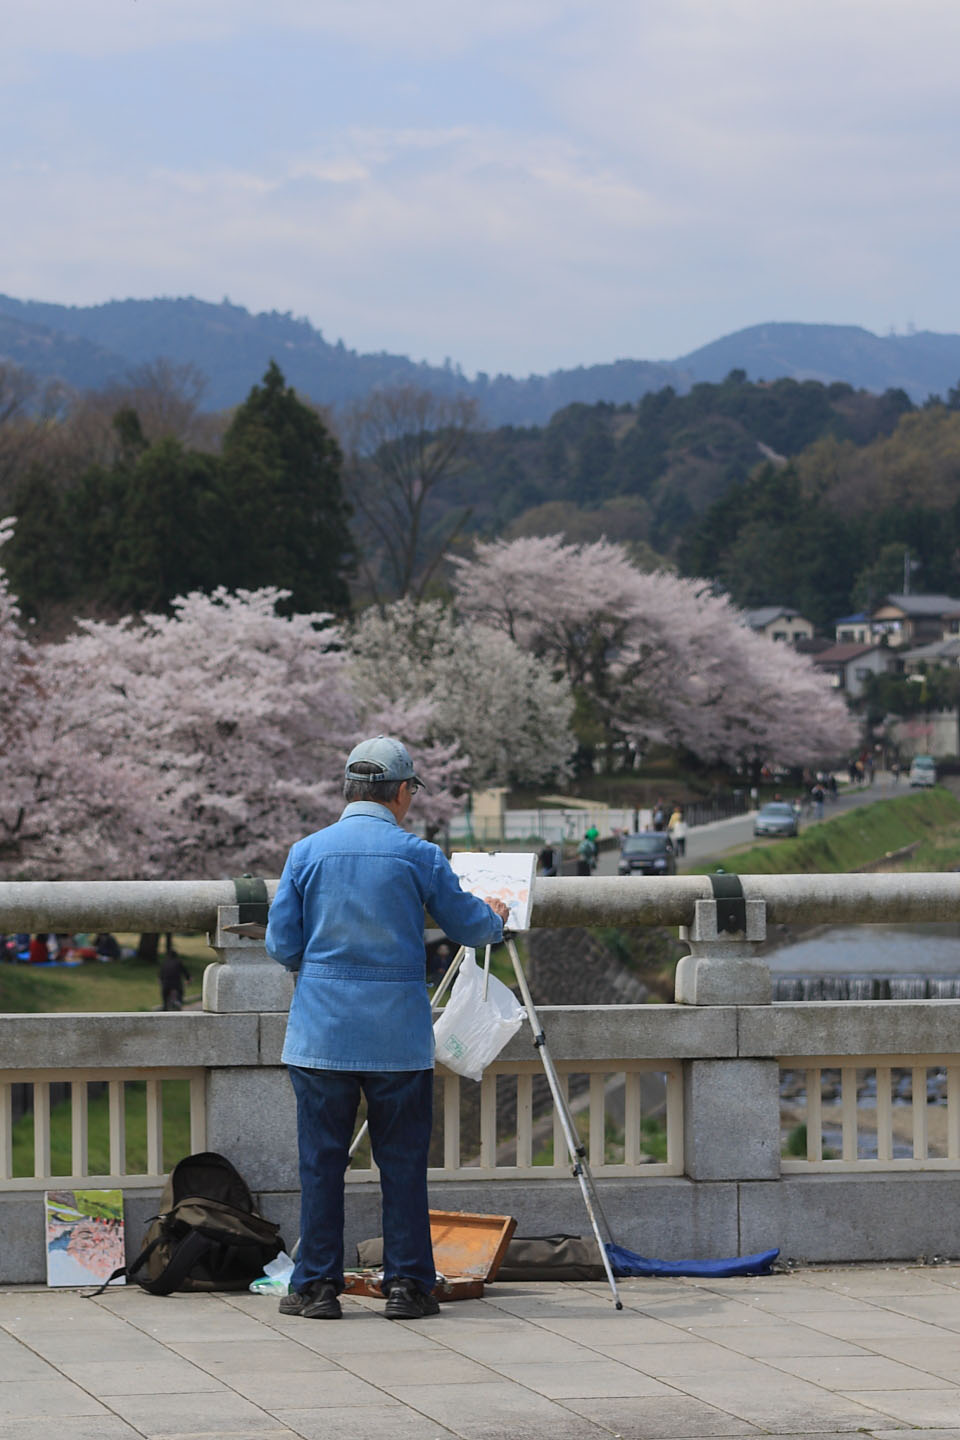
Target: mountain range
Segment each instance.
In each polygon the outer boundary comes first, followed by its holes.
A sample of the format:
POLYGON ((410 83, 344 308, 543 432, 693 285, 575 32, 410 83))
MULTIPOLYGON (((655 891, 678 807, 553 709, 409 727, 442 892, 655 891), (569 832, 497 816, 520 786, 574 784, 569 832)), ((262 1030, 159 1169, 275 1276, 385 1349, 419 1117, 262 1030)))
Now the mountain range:
POLYGON ((902 388, 915 402, 946 392, 960 382, 960 335, 921 332, 881 337, 855 326, 779 322, 747 327, 669 362, 626 359, 523 377, 479 374, 471 380, 455 365, 439 367, 385 352, 364 354, 328 340, 308 320, 275 311, 255 314, 226 300, 217 305, 190 297, 112 301, 85 308, 0 296, 0 356, 44 379, 58 378, 77 388, 98 388, 122 379, 131 369, 162 356, 177 363, 192 363, 208 377, 205 406, 217 410, 239 404, 273 358, 299 393, 337 409, 378 388, 409 383, 444 394, 467 393, 477 397, 484 420, 491 425, 543 425, 557 410, 574 403, 634 403, 642 395, 670 385, 683 394, 698 382, 722 380, 731 370, 742 370, 750 380, 794 379, 844 383, 873 392, 902 388))

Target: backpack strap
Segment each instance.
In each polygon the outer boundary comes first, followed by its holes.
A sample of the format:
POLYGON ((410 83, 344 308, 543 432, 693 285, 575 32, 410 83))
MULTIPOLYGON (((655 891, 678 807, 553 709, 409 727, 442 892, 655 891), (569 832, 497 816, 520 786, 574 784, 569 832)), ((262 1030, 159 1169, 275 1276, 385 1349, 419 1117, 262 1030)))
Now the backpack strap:
POLYGON ((113 1281, 123 1276, 133 1279, 138 1271, 165 1237, 160 1235, 147 1245, 130 1265, 117 1268, 98 1288, 86 1294, 85 1298, 95 1298, 102 1294, 113 1281))
MULTIPOLYGON (((178 1288, 183 1280, 200 1260, 215 1247, 215 1242, 196 1230, 191 1230, 177 1246, 161 1274, 153 1280, 139 1282, 150 1294, 167 1295, 178 1288)), ((156 1241, 142 1253, 128 1273, 132 1276, 134 1272, 146 1258, 156 1241)))

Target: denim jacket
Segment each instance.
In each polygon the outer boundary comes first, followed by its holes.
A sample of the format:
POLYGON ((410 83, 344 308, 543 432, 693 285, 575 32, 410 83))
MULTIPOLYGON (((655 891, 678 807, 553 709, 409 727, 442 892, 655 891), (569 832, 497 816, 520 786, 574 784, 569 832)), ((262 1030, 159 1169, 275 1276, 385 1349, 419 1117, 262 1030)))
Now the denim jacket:
POLYGON ((297 974, 282 1056, 283 1063, 320 1069, 394 1071, 432 1068, 434 1056, 432 1020, 425 980, 424 906, 435 921, 456 943, 479 947, 502 939, 502 922, 485 902, 464 891, 440 848, 401 828, 389 809, 372 801, 348 803, 338 822, 297 842, 290 850, 269 915, 265 948, 274 959, 297 974))

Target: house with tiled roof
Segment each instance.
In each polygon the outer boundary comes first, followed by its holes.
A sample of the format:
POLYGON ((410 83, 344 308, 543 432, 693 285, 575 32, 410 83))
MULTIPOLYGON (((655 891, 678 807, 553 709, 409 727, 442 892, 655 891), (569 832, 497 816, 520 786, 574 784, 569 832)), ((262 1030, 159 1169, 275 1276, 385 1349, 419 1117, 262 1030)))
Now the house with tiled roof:
POLYGON ((745 611, 745 620, 748 626, 756 632, 765 634, 769 638, 795 645, 798 640, 813 638, 814 626, 796 610, 785 606, 767 606, 745 611))

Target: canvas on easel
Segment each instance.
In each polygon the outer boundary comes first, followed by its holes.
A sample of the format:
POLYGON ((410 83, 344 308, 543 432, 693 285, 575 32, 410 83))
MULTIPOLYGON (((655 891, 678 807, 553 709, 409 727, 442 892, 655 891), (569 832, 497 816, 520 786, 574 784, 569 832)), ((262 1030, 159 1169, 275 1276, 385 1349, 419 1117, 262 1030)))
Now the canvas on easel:
MULTIPOLYGON (((125 1265, 123 1207, 122 1191, 117 1190, 58 1190, 45 1192, 47 1286, 77 1286, 104 1283, 111 1274, 125 1265)), ((111 1283, 124 1284, 122 1277, 111 1283)))
POLYGON ((532 853, 499 852, 491 854, 480 852, 456 852, 451 857, 451 866, 460 879, 461 887, 487 901, 495 898, 503 901, 509 909, 508 929, 521 932, 530 928, 537 857, 532 853))

